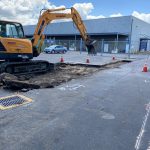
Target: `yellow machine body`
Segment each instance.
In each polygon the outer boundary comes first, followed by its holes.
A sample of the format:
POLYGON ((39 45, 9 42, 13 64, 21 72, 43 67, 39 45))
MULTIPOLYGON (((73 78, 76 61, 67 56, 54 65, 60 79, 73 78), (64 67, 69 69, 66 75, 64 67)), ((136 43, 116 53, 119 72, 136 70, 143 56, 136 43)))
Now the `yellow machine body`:
POLYGON ((24 38, 24 36, 23 29, 21 24, 15 22, 1 21, 0 22, 0 59, 3 60, 21 59, 23 58, 27 59, 31 59, 33 58, 32 45, 31 41, 27 39, 24 38), (18 26, 20 28, 19 33, 20 31, 22 36, 20 39, 16 34, 18 34, 14 31, 14 33, 14 34, 10 33, 13 32, 11 29, 13 30, 17 30, 14 28, 18 26), (12 28, 10 27, 12 24, 12 28), (17 26, 14 25, 17 24, 17 26))
POLYGON ((72 7, 69 13, 61 12, 66 9, 64 8, 54 9, 50 9, 42 10, 35 29, 33 37, 31 40, 25 39, 23 28, 21 24, 17 22, 4 21, 0 20, 0 60, 4 60, 4 63, 1 65, 0 63, 0 72, 6 72, 15 74, 24 73, 30 73, 45 72, 49 70, 49 62, 43 60, 41 61, 35 61, 35 60, 26 62, 29 60, 40 55, 41 51, 41 48, 43 44, 45 37, 43 34, 45 27, 54 20, 65 19, 72 19, 74 24, 75 24, 81 35, 82 39, 83 39, 88 50, 90 49, 94 49, 93 45, 91 44, 92 42, 87 34, 86 28, 79 14, 76 9, 72 7))

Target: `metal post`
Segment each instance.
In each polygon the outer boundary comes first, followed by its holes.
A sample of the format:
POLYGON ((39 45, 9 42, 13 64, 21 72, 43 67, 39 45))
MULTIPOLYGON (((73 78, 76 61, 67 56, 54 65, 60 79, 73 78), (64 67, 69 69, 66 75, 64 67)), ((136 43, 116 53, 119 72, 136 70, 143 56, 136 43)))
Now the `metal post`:
POLYGON ((53 41, 54 39, 54 44, 56 44, 56 40, 54 36, 53 41))
POLYGON ((81 55, 82 47, 82 37, 80 40, 80 53, 81 55))
POLYGON ((119 37, 117 32, 117 37, 116 46, 117 54, 118 52, 118 43, 119 37))
POLYGON ((104 47, 104 39, 102 39, 101 46, 101 57, 103 55, 104 47))
POLYGON ((76 34, 75 37, 75 41, 74 50, 76 51, 77 44, 76 39, 76 34))
POLYGON ((132 34, 133 24, 133 19, 132 17, 131 24, 131 29, 130 33, 129 46, 128 54, 128 58, 130 58, 131 47, 132 41, 131 43, 132 38, 132 34))
POLYGON ((49 47, 51 45, 52 41, 51 36, 49 39, 50 40, 49 47))
POLYGON ((68 50, 70 50, 70 39, 69 41, 69 45, 68 50))

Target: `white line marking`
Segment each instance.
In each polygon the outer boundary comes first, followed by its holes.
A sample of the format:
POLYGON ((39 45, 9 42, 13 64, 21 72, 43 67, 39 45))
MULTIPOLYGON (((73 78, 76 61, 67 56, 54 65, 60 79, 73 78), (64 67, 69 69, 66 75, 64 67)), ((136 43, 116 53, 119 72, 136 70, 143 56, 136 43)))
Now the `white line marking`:
POLYGON ((150 141, 149 141, 147 150, 150 150, 150 141))
POLYGON ((143 136, 145 131, 145 127, 147 122, 148 116, 149 118, 150 108, 150 101, 147 105, 146 113, 144 118, 140 132, 138 136, 137 135, 137 139, 135 145, 135 150, 139 150, 141 142, 143 136))
POLYGON ((84 85, 78 84, 74 84, 72 85, 68 85, 64 87, 60 87, 59 89, 63 91, 67 90, 71 91, 79 89, 81 87, 86 87, 84 85))
POLYGON ((88 108, 84 108, 84 110, 96 113, 100 115, 102 117, 100 118, 107 119, 111 119, 109 120, 115 119, 115 116, 114 115, 100 110, 101 111, 95 110, 97 109, 88 108))

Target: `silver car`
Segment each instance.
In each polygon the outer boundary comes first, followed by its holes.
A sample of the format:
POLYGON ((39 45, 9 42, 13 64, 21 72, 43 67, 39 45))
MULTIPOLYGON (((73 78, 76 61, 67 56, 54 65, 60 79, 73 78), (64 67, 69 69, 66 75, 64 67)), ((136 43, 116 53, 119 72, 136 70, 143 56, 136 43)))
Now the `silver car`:
POLYGON ((63 46, 59 45, 52 45, 50 46, 45 48, 44 51, 45 53, 49 53, 53 54, 58 53, 66 53, 67 52, 67 48, 63 46))

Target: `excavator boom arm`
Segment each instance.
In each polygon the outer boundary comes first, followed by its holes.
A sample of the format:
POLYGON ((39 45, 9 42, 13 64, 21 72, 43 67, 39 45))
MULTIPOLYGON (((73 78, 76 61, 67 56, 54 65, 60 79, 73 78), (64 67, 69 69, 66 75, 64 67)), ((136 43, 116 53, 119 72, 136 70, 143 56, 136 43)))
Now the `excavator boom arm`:
POLYGON ((88 40, 87 31, 85 26, 79 14, 76 9, 72 7, 71 9, 72 19, 79 31, 82 37, 85 42, 88 40))
MULTIPOLYGON (((51 21, 59 19, 72 19, 80 33, 82 37, 86 44, 87 41, 88 43, 88 38, 86 28, 79 14, 76 9, 72 7, 71 9, 71 13, 58 13, 58 11, 62 11, 66 9, 65 8, 53 9, 51 10, 49 9, 43 12, 41 16, 40 15, 39 20, 36 28, 34 34, 32 44, 33 42, 33 48, 37 47, 38 44, 41 39, 43 40, 43 38, 42 33, 43 33, 45 28, 51 21)), ((36 52, 38 56, 40 54, 39 49, 39 47, 37 51, 37 49, 34 49, 36 52)))

